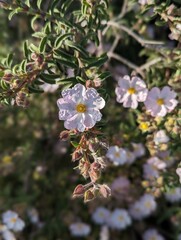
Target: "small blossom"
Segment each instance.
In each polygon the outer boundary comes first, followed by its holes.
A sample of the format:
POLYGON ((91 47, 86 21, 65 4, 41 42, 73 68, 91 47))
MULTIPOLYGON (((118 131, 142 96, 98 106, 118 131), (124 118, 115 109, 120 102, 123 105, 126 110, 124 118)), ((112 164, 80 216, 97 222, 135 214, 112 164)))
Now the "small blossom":
POLYGON ((35 224, 39 223, 39 218, 38 211, 34 208, 32 208, 28 210, 27 214, 30 219, 31 223, 35 224))
POLYGON ((155 87, 150 90, 152 91, 149 91, 147 98, 145 102, 145 106, 148 112, 150 112, 152 116, 157 117, 157 116, 162 117, 164 117, 167 113, 171 112, 175 108, 178 103, 179 102, 175 99, 176 97, 176 93, 170 89, 170 87, 165 86, 161 91, 159 88, 155 87))
POLYGON ((164 237, 160 235, 156 229, 148 229, 148 230, 144 232, 143 236, 143 240, 164 240, 164 237))
POLYGON ((166 191, 165 196, 166 200, 172 203, 176 202, 180 202, 181 200, 181 189, 180 187, 176 187, 178 188, 170 189, 167 193, 166 191))
POLYGON ((54 93, 59 87, 59 85, 57 84, 53 84, 45 83, 39 86, 41 87, 39 88, 43 89, 44 92, 49 93, 54 93))
POLYGON ((144 179, 150 180, 156 178, 160 177, 159 176, 159 172, 157 168, 153 165, 147 163, 143 165, 143 175, 144 179))
POLYGON ((87 236, 90 234, 91 229, 89 225, 84 223, 78 222, 80 223, 72 223, 69 228, 72 236, 78 237, 82 237, 87 236))
POLYGON ((134 153, 128 150, 126 150, 126 156, 127 162, 126 160, 127 164, 131 164, 134 163, 135 159, 136 161, 136 157, 134 153))
POLYGON ((101 225, 107 223, 108 218, 109 220, 110 215, 110 211, 107 209, 103 207, 98 207, 95 211, 92 216, 93 221, 96 223, 101 225))
POLYGON ((3 223, 7 225, 8 229, 13 230, 19 232, 17 231, 22 231, 25 226, 25 225, 24 221, 19 218, 17 213, 10 210, 9 210, 2 214, 3 223))
POLYGON ((101 120, 102 116, 102 115, 99 110, 103 108, 105 106, 105 102, 103 98, 99 96, 98 92, 93 88, 89 88, 87 89, 81 84, 76 84, 73 88, 64 90, 63 89, 62 94, 63 98, 58 99, 57 103, 59 108, 59 119, 65 121, 64 124, 65 128, 70 130, 71 129, 76 129, 80 132, 84 132, 86 128, 92 128, 96 123, 97 122, 101 120))
POLYGON ((138 102, 144 102, 146 99, 148 91, 144 82, 144 81, 137 77, 132 77, 132 79, 127 75, 126 75, 118 81, 118 87, 116 87, 115 92, 117 96, 117 102, 122 103, 125 108, 130 108, 128 107, 135 109, 138 107, 138 102))
POLYGON ((160 170, 162 170, 166 168, 166 163, 161 160, 157 157, 152 157, 148 159, 147 163, 153 166, 157 169, 160 170))
POLYGON ((11 231, 7 230, 6 232, 5 230, 2 234, 3 239, 6 240, 16 240, 15 236, 14 235, 11 231))
POLYGON ((133 219, 140 220, 145 218, 151 215, 155 210, 157 205, 156 204, 155 200, 153 196, 149 194, 144 194, 140 199, 130 206, 129 211, 130 214, 133 219))
POLYGON ((137 143, 139 144, 135 143, 132 143, 132 144, 134 151, 133 152, 136 158, 137 156, 138 158, 144 156, 145 154, 145 148, 142 143, 137 143))
POLYGON ((115 209, 112 213, 111 215, 108 223, 111 228, 115 229, 122 230, 129 226, 130 224, 131 226, 131 219, 128 213, 125 209, 115 209))
POLYGON ((107 154, 105 155, 116 165, 122 165, 126 162, 127 158, 126 155, 127 157, 126 151, 122 148, 117 147, 119 146, 111 146, 108 150, 107 154))
POLYGON ((165 131, 164 130, 161 130, 157 131, 154 135, 154 141, 156 145, 160 144, 161 143, 167 143, 169 141, 169 137, 167 136, 165 131))

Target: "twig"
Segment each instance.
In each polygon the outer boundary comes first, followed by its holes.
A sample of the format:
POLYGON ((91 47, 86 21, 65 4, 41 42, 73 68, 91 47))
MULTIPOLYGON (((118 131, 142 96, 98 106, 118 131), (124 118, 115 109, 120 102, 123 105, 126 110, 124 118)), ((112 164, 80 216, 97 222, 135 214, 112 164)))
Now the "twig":
POLYGON ((112 26, 119 29, 124 31, 125 32, 129 35, 131 36, 138 42, 143 46, 150 45, 163 45, 164 43, 165 42, 157 41, 147 40, 142 38, 131 30, 132 29, 127 28, 127 27, 117 23, 118 22, 110 21, 106 24, 108 24, 108 26, 112 26))
POLYGON ((126 59, 121 56, 117 55, 119 54, 111 53, 112 52, 108 53, 108 57, 111 58, 115 59, 121 62, 130 68, 134 70, 138 73, 143 77, 144 77, 144 74, 142 70, 138 68, 140 67, 136 65, 126 59))

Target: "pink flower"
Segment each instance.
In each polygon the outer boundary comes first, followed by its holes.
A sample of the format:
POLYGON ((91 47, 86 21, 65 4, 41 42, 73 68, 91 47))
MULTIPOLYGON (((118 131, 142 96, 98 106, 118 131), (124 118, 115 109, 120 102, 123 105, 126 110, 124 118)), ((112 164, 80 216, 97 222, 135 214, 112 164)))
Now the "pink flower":
POLYGON ((178 103, 179 102, 175 99, 176 97, 176 93, 170 89, 170 87, 165 86, 161 91, 159 88, 155 87, 150 90, 152 91, 149 91, 147 98, 145 102, 145 106, 148 112, 150 112, 152 116, 157 117, 162 117, 166 115, 166 114, 170 112, 175 108, 178 103))
POLYGON ((105 102, 103 98, 99 96, 98 92, 93 88, 89 88, 87 89, 81 84, 77 84, 71 89, 67 89, 62 91, 62 96, 63 98, 58 99, 57 104, 59 108, 59 119, 61 120, 65 120, 64 125, 66 129, 76 129, 80 132, 82 132, 87 128, 92 128, 96 123, 97 122, 101 120, 102 116, 102 115, 99 110, 103 108, 105 106, 105 102))
POLYGON ((144 82, 144 81, 137 77, 132 77, 132 79, 127 75, 126 75, 118 81, 118 87, 116 87, 115 92, 117 96, 117 102, 122 103, 125 108, 129 108, 130 107, 134 109, 136 109, 138 106, 138 102, 144 102, 146 99, 148 91, 144 82))

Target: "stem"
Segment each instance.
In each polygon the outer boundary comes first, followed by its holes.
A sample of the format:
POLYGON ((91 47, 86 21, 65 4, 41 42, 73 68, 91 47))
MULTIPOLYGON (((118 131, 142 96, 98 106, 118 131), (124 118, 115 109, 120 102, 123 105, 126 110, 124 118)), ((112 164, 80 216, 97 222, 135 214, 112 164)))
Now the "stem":
POLYGON ((164 43, 165 42, 157 41, 147 40, 142 38, 131 30, 132 29, 127 28, 127 27, 117 23, 113 21, 109 21, 107 24, 109 25, 107 26, 112 26, 119 29, 124 31, 125 32, 129 35, 133 37, 136 41, 140 43, 141 45, 146 47, 148 45, 163 45, 164 43))

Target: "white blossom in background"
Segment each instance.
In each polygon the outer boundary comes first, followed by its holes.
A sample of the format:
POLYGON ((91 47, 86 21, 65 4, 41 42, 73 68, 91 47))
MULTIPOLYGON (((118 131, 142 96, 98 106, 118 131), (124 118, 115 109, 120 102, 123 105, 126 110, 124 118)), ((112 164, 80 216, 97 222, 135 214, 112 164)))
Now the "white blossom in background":
POLYGON ((143 240, 165 240, 165 238, 161 235, 160 235, 156 229, 149 229, 145 231, 143 235, 143 240))
POLYGON ((124 165, 122 164, 126 163, 127 159, 127 155, 125 150, 122 148, 117 147, 119 146, 113 146, 109 147, 109 148, 107 152, 106 157, 116 165, 124 165))
POLYGON ((153 165, 147 163, 143 165, 143 178, 147 180, 151 180, 159 177, 159 172, 157 168, 153 165))
POLYGON ((109 240, 110 238, 109 230, 108 226, 104 225, 101 227, 100 234, 100 240, 109 240))
POLYGON ((149 194, 144 194, 141 198, 131 205, 130 204, 129 212, 132 218, 136 220, 141 220, 151 215, 156 209, 157 205, 155 200, 153 196, 149 194))
POLYGON ((129 164, 135 163, 134 162, 136 159, 136 157, 134 153, 126 149, 126 160, 127 158, 126 163, 129 164))
POLYGON ((91 230, 90 226, 87 224, 80 222, 76 223, 72 223, 69 227, 70 232, 72 236, 78 237, 82 237, 87 236, 90 234, 91 230))
POLYGON ((2 219, 3 223, 7 226, 8 229, 12 230, 19 232, 17 231, 22 231, 25 226, 25 224, 23 220, 19 218, 18 214, 17 213, 10 210, 6 211, 6 212, 2 214, 2 219))
POLYGON ((157 131, 154 135, 154 139, 153 140, 156 145, 160 144, 161 143, 167 143, 169 140, 169 138, 166 134, 165 130, 161 130, 157 131))
POLYGON ((138 3, 142 5, 146 5, 148 2, 148 0, 139 0, 138 3))
POLYGON ((138 106, 138 102, 144 102, 146 99, 148 91, 146 85, 144 81, 138 77, 133 77, 130 79, 131 78, 127 75, 122 78, 119 79, 118 83, 118 87, 116 87, 115 91, 117 98, 117 102, 122 103, 125 108, 131 108, 136 109, 138 106))
POLYGON ((106 224, 108 219, 109 219, 110 215, 110 211, 107 209, 103 207, 98 207, 94 212, 92 215, 92 218, 95 223, 102 225, 102 224, 106 224))
POLYGON ((141 143, 132 143, 133 149, 134 149, 133 152, 134 156, 137 158, 141 157, 145 155, 145 150, 146 152, 144 145, 141 143))
POLYGON ((8 231, 4 231, 2 234, 3 239, 6 240, 16 240, 15 236, 11 231, 7 230, 8 231))
POLYGON ((171 167, 175 162, 176 161, 176 157, 173 157, 170 152, 171 151, 166 151, 168 150, 164 151, 157 152, 159 153, 157 154, 160 159, 165 162, 165 163, 167 167, 171 167))
POLYGON ((54 93, 59 87, 59 85, 57 84, 53 84, 45 83, 39 86, 41 87, 39 88, 43 89, 44 92, 49 93, 54 93))
POLYGON ((181 187, 177 187, 172 189, 170 189, 167 193, 166 191, 165 196, 166 200, 172 203, 176 202, 180 202, 181 200, 181 187))
POLYGON ((130 204, 129 213, 130 215, 133 219, 138 220, 142 220, 145 216, 143 207, 141 202, 140 201, 136 201, 136 202, 131 205, 130 204))
POLYGON ((129 215, 127 210, 123 209, 115 209, 112 213, 109 219, 108 224, 111 228, 115 229, 122 230, 126 228, 130 225, 131 225, 131 217, 129 215))
POLYGON ((179 177, 179 180, 181 184, 181 167, 178 167, 176 170, 176 172, 179 177))
POLYGON ((63 98, 58 99, 57 104, 59 108, 59 119, 65 121, 64 124, 65 128, 70 130, 72 129, 76 129, 80 132, 84 132, 86 128, 92 128, 96 123, 97 122, 101 120, 102 116, 102 115, 99 110, 103 108, 105 106, 105 102, 103 98, 99 96, 99 94, 96 89, 92 88, 90 88, 86 89, 82 84, 77 84, 72 88, 70 90, 70 88, 62 91, 62 96, 63 98))
POLYGON ((146 100, 144 103, 147 111, 150 112, 151 115, 155 117, 163 117, 168 113, 174 110, 175 107, 177 106, 178 102, 175 98, 176 98, 176 93, 170 89, 170 87, 165 86, 161 91, 159 88, 155 87, 151 89, 148 93, 148 95, 146 100))
POLYGON ((160 170, 164 170, 166 167, 166 163, 158 158, 159 157, 152 157, 148 159, 147 162, 147 163, 151 165, 157 169, 160 170))
POLYGON ((148 194, 144 194, 140 199, 140 203, 141 202, 144 209, 144 213, 145 217, 150 215, 151 214, 156 210, 157 204, 154 197, 152 195, 148 194))
POLYGON ((33 224, 35 224, 39 223, 39 218, 38 211, 34 208, 30 208, 32 209, 29 209, 27 213, 30 220, 33 224))

